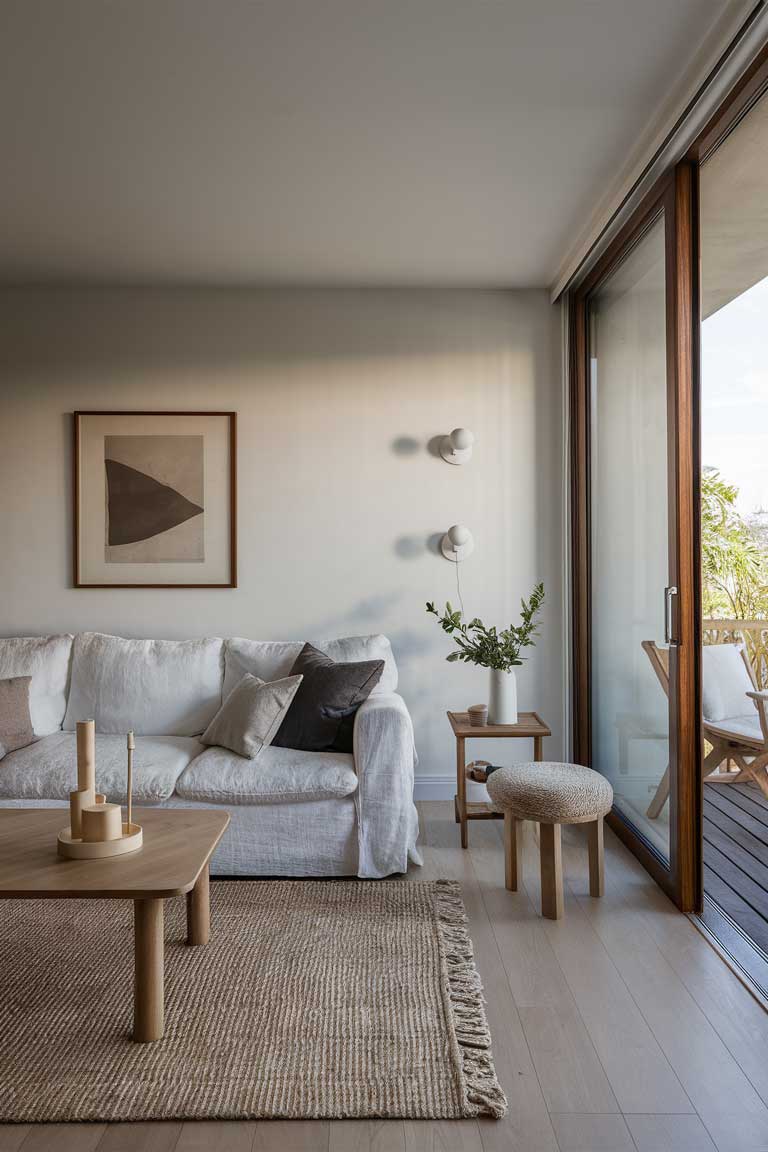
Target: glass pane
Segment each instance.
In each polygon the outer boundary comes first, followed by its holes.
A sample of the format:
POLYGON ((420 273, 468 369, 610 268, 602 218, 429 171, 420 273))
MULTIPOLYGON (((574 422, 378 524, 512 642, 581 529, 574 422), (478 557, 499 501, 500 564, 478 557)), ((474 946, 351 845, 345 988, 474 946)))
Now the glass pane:
POLYGON ((669 753, 668 701, 664 681, 667 652, 664 646, 664 589, 668 582, 666 324, 664 220, 661 215, 590 301, 592 557, 592 765, 612 782, 616 806, 665 859, 669 860, 669 807, 666 784, 669 753))
MULTIPOLYGON (((731 751, 749 760, 764 744, 759 714, 749 695, 753 680, 762 689, 768 688, 768 98, 763 97, 706 162, 700 173, 701 264, 702 490, 703 728, 707 776, 704 783, 703 826, 705 891, 764 953, 768 953, 768 788, 764 769, 753 780, 738 777, 717 734, 729 733, 731 751), (740 659, 734 645, 744 646, 747 663, 740 659)), ((761 987, 766 985, 765 963, 740 951, 738 958, 761 987)), ((718 931, 718 920, 706 922, 718 931)))

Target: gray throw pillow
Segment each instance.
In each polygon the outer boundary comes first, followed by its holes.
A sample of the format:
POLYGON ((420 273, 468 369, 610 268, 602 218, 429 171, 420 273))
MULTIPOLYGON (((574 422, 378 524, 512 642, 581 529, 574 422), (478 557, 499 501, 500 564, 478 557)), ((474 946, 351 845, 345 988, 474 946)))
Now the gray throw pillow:
POLYGON ((199 740, 204 744, 221 746, 249 759, 255 759, 262 749, 271 743, 302 681, 302 675, 294 675, 272 682, 267 682, 247 673, 228 697, 199 740))
POLYGON ((31 721, 29 705, 29 693, 32 676, 20 676, 0 680, 0 760, 5 754, 26 746, 36 741, 31 721))

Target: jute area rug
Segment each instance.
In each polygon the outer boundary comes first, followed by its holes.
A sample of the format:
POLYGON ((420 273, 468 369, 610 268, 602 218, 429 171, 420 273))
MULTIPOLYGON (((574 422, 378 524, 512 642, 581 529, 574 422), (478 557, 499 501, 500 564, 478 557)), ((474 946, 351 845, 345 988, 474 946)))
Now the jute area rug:
POLYGON ((207 947, 186 947, 184 900, 166 901, 165 1037, 151 1044, 132 1043, 133 939, 131 902, 110 901, 0 901, 0 1121, 22 1122, 355 1117, 446 1118, 504 1115, 507 1103, 494 1071, 480 982, 473 959, 459 885, 454 882, 252 881, 215 883, 211 885, 212 931, 207 947))

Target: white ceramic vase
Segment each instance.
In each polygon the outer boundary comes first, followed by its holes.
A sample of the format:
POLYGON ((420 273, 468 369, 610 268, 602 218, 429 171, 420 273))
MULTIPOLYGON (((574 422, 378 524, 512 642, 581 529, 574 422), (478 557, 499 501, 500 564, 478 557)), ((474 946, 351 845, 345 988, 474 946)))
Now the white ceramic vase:
POLYGON ((516 678, 514 668, 507 671, 490 669, 490 688, 488 712, 488 724, 516 724, 518 720, 516 678))

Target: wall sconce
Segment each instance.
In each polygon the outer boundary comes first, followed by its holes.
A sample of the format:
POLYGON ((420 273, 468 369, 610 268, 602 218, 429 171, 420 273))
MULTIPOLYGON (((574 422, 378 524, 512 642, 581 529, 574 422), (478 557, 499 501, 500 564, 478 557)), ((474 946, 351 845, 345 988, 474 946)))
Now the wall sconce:
POLYGON ((462 428, 456 428, 447 436, 443 438, 440 448, 440 454, 445 461, 454 465, 461 465, 467 463, 472 457, 472 448, 475 439, 474 435, 470 430, 462 428))
POLYGON ((463 525, 453 525, 443 537, 441 543, 441 550, 444 557, 453 562, 458 563, 466 559, 474 549, 474 540, 470 530, 463 525))

